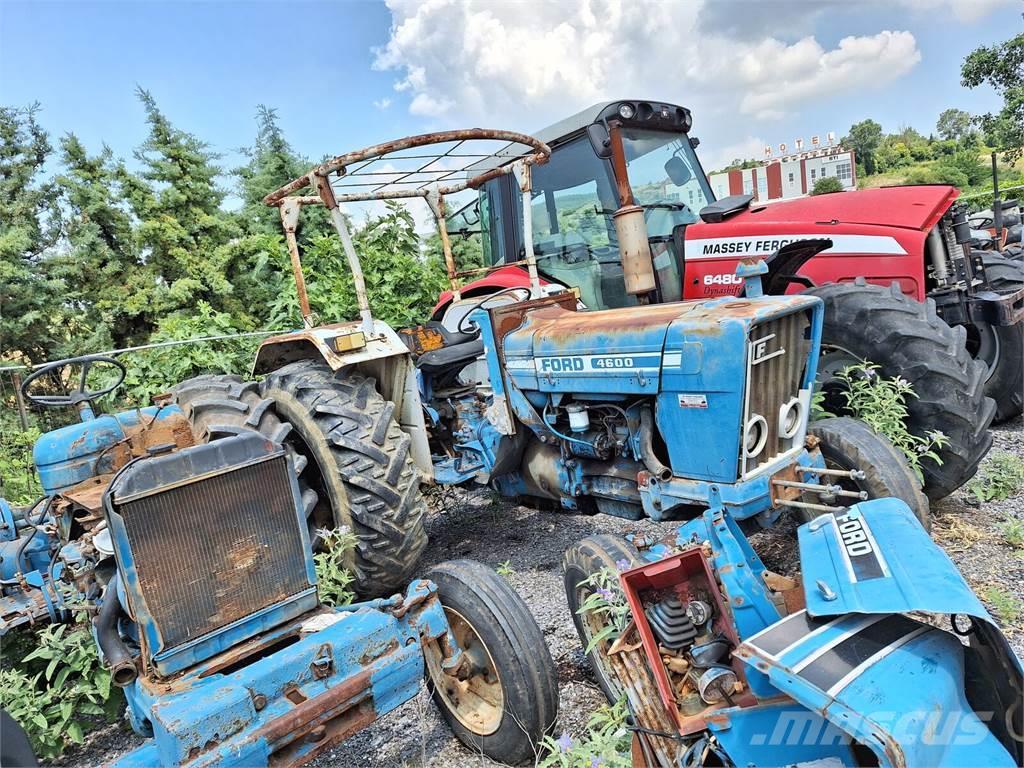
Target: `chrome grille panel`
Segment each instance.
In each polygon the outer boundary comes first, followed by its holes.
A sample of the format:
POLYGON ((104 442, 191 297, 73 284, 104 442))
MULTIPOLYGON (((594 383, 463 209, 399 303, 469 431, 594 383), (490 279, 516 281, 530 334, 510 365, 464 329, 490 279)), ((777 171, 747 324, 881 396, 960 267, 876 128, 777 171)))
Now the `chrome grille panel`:
POLYGON ((799 395, 810 350, 809 329, 811 321, 811 310, 802 310, 783 316, 774 318, 750 328, 747 352, 747 373, 743 421, 741 432, 754 414, 762 416, 767 424, 767 439, 761 451, 751 458, 745 455, 743 433, 740 442, 740 474, 741 478, 794 447, 793 440, 780 436, 779 414, 781 406, 799 395))
POLYGON ((287 461, 281 452, 273 456, 131 497, 116 507, 124 522, 138 578, 138 587, 166 648, 208 634, 310 587, 305 564, 305 554, 291 487, 287 461))

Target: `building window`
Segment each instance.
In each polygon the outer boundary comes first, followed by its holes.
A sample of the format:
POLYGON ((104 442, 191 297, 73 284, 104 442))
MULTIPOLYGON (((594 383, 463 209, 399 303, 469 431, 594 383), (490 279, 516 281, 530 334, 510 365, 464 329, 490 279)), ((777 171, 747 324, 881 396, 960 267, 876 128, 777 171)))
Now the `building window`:
POLYGON ((816 169, 812 168, 810 172, 810 178, 813 183, 816 179, 816 169))
POLYGON ((846 163, 841 163, 836 166, 836 177, 842 181, 848 182, 852 180, 852 172, 851 163, 845 162, 846 163))
POLYGON ((749 174, 745 173, 743 175, 743 194, 753 194, 753 183, 749 174))
POLYGON ((794 173, 790 172, 789 174, 788 172, 788 182, 789 184, 793 184, 795 180, 794 173))
POLYGON ((759 200, 763 200, 768 199, 767 182, 766 176, 763 174, 759 174, 757 182, 757 196, 759 200))

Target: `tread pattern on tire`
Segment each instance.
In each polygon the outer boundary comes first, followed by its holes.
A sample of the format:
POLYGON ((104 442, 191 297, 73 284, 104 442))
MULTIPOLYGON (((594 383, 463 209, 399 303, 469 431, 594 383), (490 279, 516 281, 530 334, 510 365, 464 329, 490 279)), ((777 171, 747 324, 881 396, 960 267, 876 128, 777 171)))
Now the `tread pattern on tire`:
MULTIPOLYGON (((1001 344, 1001 358, 999 368, 1007 367, 998 374, 1001 383, 994 388, 989 386, 989 394, 996 399, 997 410, 995 420, 998 424, 1021 414, 1024 409, 1024 362, 1024 325, 1018 325, 995 328, 1001 344)), ((983 251, 981 255, 985 268, 985 274, 996 293, 1003 293, 1018 290, 1024 283, 1024 262, 1012 260, 1003 255, 983 251)))
POLYGON ((966 331, 961 327, 952 328, 937 316, 933 300, 918 302, 905 296, 896 284, 886 287, 868 283, 862 277, 851 283, 831 283, 809 289, 807 293, 820 297, 826 303, 822 344, 834 344, 881 366, 881 372, 888 377, 900 376, 911 384, 917 397, 908 398, 909 430, 920 436, 928 430, 940 430, 950 442, 939 453, 942 463, 927 461, 923 467, 925 493, 933 501, 949 495, 973 476, 993 441, 988 429, 995 413, 995 403, 984 395, 985 366, 969 357, 965 345, 966 331))
POLYGON ((337 521, 350 526, 358 539, 352 565, 356 588, 361 595, 382 594, 403 589, 414 575, 415 568, 428 540, 423 526, 426 508, 420 488, 420 477, 410 455, 411 439, 392 418, 394 407, 376 391, 375 381, 351 370, 334 373, 322 362, 306 360, 289 364, 268 375, 258 388, 263 398, 273 401, 276 414, 296 434, 319 456, 318 461, 337 521))

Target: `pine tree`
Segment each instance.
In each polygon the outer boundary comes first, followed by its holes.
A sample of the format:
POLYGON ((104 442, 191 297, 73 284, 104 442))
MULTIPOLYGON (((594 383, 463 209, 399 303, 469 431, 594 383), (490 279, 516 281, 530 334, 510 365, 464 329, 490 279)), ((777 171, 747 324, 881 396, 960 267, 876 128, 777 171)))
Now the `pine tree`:
POLYGON ((190 134, 174 127, 160 110, 149 92, 139 87, 138 95, 145 109, 150 131, 146 140, 134 155, 143 168, 139 174, 132 174, 121 168, 119 180, 139 224, 136 233, 136 243, 146 262, 160 278, 154 289, 129 298, 130 302, 146 302, 152 310, 163 314, 193 307, 200 301, 207 301, 214 309, 237 308, 240 302, 231 298, 233 288, 225 270, 230 256, 228 245, 241 233, 232 216, 220 209, 226 193, 215 183, 220 170, 215 163, 218 157, 206 144, 190 134))
POLYGON ((35 104, 23 109, 0 106, 0 359, 11 361, 23 357, 31 361, 41 361, 60 338, 63 283, 48 272, 44 254, 56 243, 59 231, 53 212, 55 193, 53 185, 40 179, 43 167, 53 151, 48 138, 36 119, 39 106, 35 104))

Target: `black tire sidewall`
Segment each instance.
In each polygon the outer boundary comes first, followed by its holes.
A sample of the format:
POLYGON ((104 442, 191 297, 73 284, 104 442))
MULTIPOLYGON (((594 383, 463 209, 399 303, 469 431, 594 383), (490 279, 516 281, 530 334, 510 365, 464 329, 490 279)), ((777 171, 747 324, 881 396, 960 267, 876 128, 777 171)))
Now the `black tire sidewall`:
MULTIPOLYGON (((563 561, 564 586, 571 616, 582 646, 585 650, 588 641, 584 617, 578 613, 581 605, 578 585, 603 568, 617 570, 616 561, 627 558, 632 566, 640 564, 641 559, 637 550, 626 540, 620 537, 603 534, 585 539, 572 546, 565 554, 563 561)), ((598 685, 610 703, 616 702, 621 695, 621 687, 610 679, 600 659, 599 649, 595 648, 586 655, 598 685)))
MULTIPOLYGON (((902 454, 888 439, 876 433, 865 423, 849 417, 835 417, 812 422, 808 432, 820 441, 818 446, 827 464, 831 463, 843 469, 857 469, 865 473, 865 477, 857 482, 858 487, 868 492, 870 499, 897 498, 905 502, 926 530, 930 530, 930 512, 928 502, 913 471, 902 454)), ((815 516, 802 511, 799 517, 805 520, 815 516)))
POLYGON ((470 748, 502 763, 513 764, 537 760, 541 738, 553 728, 557 715, 558 692, 555 668, 542 633, 522 599, 503 578, 482 564, 467 560, 445 562, 431 569, 425 576, 436 585, 442 606, 453 609, 470 622, 493 659, 501 680, 504 703, 502 722, 493 734, 481 736, 467 729, 448 709, 444 701, 430 684, 435 701, 455 735, 470 748))

